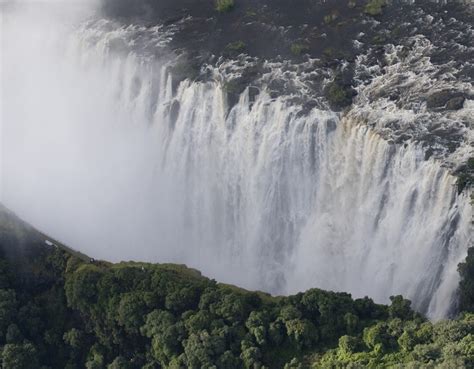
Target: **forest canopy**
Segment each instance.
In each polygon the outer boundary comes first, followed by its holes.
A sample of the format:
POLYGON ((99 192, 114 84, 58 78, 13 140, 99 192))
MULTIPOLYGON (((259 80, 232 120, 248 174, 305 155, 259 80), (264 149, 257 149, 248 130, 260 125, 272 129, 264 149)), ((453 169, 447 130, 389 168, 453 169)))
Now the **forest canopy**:
POLYGON ((131 262, 115 264, 92 260, 55 246, 36 245, 35 249, 12 261, 4 252, 0 264, 0 350, 3 369, 70 369, 228 368, 378 368, 382 367, 445 368, 474 367, 474 314, 467 312, 461 313, 458 319, 432 323, 410 309, 410 302, 401 296, 392 296, 390 306, 376 304, 370 298, 352 299, 350 295, 313 289, 289 297, 275 297, 259 292, 250 292, 205 278, 197 271, 180 265, 135 263, 131 262))

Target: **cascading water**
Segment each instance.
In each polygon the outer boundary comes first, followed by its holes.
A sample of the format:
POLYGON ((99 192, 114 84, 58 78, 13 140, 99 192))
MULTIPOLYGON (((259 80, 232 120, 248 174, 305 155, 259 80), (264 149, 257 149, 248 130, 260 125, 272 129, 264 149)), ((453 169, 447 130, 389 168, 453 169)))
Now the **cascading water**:
POLYGON ((167 34, 160 28, 121 27, 109 21, 87 23, 65 41, 48 34, 38 50, 18 50, 7 44, 6 68, 15 78, 5 80, 10 93, 4 115, 3 201, 36 226, 94 257, 116 260, 132 258, 152 261, 186 263, 219 280, 274 293, 292 293, 313 287, 350 292, 358 297, 367 295, 382 303, 391 295, 402 294, 412 300, 416 308, 434 318, 446 316, 451 310, 459 277, 455 268, 466 257, 472 211, 466 194, 457 195, 454 177, 433 158, 426 160, 423 149, 415 144, 391 145, 361 119, 358 107, 342 116, 319 107, 304 115, 288 96, 274 98, 263 88, 254 100, 245 89, 235 106, 229 108, 222 82, 183 82, 176 87, 168 70, 174 59, 165 53, 167 34), (137 51, 141 44, 152 45, 158 56, 137 51))

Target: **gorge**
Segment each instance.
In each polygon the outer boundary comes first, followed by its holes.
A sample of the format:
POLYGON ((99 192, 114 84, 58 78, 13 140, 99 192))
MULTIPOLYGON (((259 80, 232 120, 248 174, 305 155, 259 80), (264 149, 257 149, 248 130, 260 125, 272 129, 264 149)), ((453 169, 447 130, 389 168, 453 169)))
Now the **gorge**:
MULTIPOLYGON (((457 266, 467 256, 472 215, 468 188, 459 192, 453 172, 472 156, 472 100, 466 99, 460 111, 432 111, 419 100, 425 92, 452 90, 472 94, 472 79, 448 77, 459 70, 449 62, 437 65, 429 61, 429 53, 438 46, 423 35, 410 36, 411 50, 395 45, 384 47, 384 67, 370 65, 371 48, 353 61, 356 96, 351 106, 342 112, 333 112, 309 81, 318 81, 322 92, 334 77, 332 70, 310 59, 292 64, 282 61, 263 61, 241 54, 201 65, 200 78, 176 78, 184 68, 179 54, 172 50, 172 40, 179 24, 146 26, 88 15, 74 23, 62 21, 62 9, 55 14, 44 9, 25 9, 8 10, 4 17, 4 92, 2 202, 36 227, 96 259, 185 263, 216 279, 277 294, 295 293, 311 287, 350 292, 357 297, 369 296, 384 304, 391 295, 401 294, 410 299, 417 310, 437 320, 454 312, 458 279, 457 266), (251 68, 263 68, 242 92, 231 84, 251 68), (281 83, 287 93, 276 93, 272 86, 281 83), (387 96, 389 90, 398 90, 398 97, 387 96)), ((472 52, 472 45, 466 45, 464 52, 472 52)))

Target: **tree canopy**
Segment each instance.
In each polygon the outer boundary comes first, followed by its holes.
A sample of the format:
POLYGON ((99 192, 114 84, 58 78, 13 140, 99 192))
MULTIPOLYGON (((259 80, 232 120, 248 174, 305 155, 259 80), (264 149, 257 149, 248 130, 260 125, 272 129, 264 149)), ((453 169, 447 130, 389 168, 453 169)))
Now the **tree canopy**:
POLYGON ((82 258, 58 247, 42 247, 22 260, 19 268, 18 259, 12 260, 4 256, 0 258, 0 351, 3 369, 78 369, 229 368, 346 368, 415 367, 466 368, 474 366, 474 315, 466 312, 457 319, 432 324, 411 309, 409 301, 400 296, 392 296, 390 306, 378 305, 368 298, 354 299, 348 294, 313 289, 287 297, 273 297, 265 293, 248 291, 219 283, 204 277, 198 271, 179 265, 135 263, 131 262, 114 264, 82 258))

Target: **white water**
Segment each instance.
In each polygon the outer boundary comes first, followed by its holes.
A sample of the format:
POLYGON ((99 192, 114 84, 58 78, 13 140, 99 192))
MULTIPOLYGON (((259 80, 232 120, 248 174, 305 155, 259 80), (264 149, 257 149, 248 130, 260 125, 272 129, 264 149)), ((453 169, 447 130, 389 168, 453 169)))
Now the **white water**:
MULTIPOLYGON (((299 107, 290 105, 285 98, 272 99, 263 91, 252 105, 245 91, 238 104, 228 113, 225 95, 219 83, 182 83, 174 93, 165 63, 129 51, 139 40, 129 37, 136 29, 114 28, 114 24, 102 23, 98 29, 83 28, 70 37, 67 28, 59 32, 47 23, 35 26, 37 42, 31 42, 31 30, 19 21, 7 23, 5 48, 4 149, 2 201, 34 225, 89 255, 110 260, 140 259, 149 261, 185 263, 216 279, 275 293, 291 293, 314 287, 349 292, 358 297, 367 295, 379 302, 387 302, 390 295, 401 294, 413 300, 415 307, 435 318, 448 315, 459 279, 456 268, 466 255, 472 211, 466 195, 456 196, 455 179, 434 160, 424 161, 424 154, 416 145, 392 146, 349 115, 341 120, 335 113, 315 109, 306 116, 298 117, 299 107)), ((147 42, 164 43, 159 28, 145 32, 147 42)))

